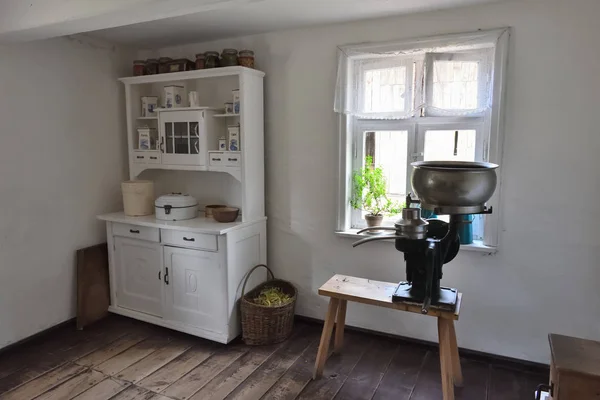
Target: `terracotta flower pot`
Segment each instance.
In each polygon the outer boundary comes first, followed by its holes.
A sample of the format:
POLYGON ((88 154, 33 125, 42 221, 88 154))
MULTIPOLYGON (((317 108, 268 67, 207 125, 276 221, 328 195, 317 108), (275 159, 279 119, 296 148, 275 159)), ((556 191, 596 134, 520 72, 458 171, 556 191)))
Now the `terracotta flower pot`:
POLYGON ((369 214, 365 215, 365 220, 367 224, 368 227, 376 227, 381 225, 383 220, 383 215, 376 215, 369 214))

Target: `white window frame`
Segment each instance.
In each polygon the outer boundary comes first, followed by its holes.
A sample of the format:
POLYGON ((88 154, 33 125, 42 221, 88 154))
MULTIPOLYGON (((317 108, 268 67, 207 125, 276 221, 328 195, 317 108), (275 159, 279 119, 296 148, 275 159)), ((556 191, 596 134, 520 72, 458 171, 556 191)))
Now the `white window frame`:
MULTIPOLYGON (((349 202, 352 192, 352 173, 362 161, 363 145, 359 146, 363 131, 372 129, 393 131, 398 130, 408 131, 408 152, 415 148, 413 160, 422 159, 423 150, 418 143, 421 135, 423 138, 420 143, 424 143, 424 134, 426 129, 454 130, 473 129, 468 126, 475 126, 489 134, 477 135, 478 139, 486 141, 479 148, 483 150, 482 160, 501 165, 497 171, 498 181, 495 193, 486 204, 493 209, 493 213, 485 216, 483 238, 483 243, 473 246, 463 246, 469 249, 493 252, 498 248, 500 234, 502 179, 502 150, 504 131, 504 116, 509 32, 500 36, 496 45, 492 81, 492 107, 482 115, 459 117, 416 117, 404 120, 384 120, 378 121, 361 119, 347 114, 339 113, 339 163, 337 233, 343 236, 355 236, 356 230, 351 227, 356 224, 349 202)), ((427 85, 427 92, 431 86, 427 85)), ((410 185, 410 178, 406 183, 410 185)))

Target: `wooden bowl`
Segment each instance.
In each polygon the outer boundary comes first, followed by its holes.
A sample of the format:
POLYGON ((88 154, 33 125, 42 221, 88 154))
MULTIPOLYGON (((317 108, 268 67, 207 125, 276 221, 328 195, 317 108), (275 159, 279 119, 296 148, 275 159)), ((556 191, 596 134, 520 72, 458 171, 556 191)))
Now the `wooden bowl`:
POLYGON ((225 205, 214 204, 210 205, 206 205, 205 208, 205 216, 206 218, 210 218, 213 217, 213 210, 217 208, 224 208, 228 207, 225 205))
POLYGON ((226 207, 222 208, 213 208, 213 217, 216 221, 224 223, 234 222, 237 218, 239 213, 239 208, 231 207, 226 207))

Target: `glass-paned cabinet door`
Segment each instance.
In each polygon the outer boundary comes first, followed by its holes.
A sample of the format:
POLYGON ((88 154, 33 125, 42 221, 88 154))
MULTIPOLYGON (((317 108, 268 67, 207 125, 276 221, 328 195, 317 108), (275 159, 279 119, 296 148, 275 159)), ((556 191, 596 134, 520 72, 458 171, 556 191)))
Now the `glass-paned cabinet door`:
POLYGON ((161 127, 161 140, 163 141, 161 147, 163 164, 196 165, 205 165, 205 144, 206 140, 202 135, 202 124, 204 121, 203 113, 198 111, 166 111, 160 113, 161 127))

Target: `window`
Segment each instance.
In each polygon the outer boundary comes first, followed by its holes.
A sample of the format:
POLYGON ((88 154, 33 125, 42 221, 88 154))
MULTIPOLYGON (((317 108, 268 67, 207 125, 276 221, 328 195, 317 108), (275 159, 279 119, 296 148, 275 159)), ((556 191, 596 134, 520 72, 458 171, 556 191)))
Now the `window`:
MULTIPOLYGON (((407 194, 412 192, 410 180, 412 162, 424 160, 487 161, 499 163, 501 139, 501 109, 508 29, 423 39, 404 42, 347 46, 341 47, 335 108, 341 115, 342 149, 340 175, 340 209, 337 229, 344 232, 365 227, 365 211, 349 208, 352 172, 364 166, 366 158, 371 156, 374 164, 383 168, 387 186, 387 195, 392 200, 403 203, 407 194)), ((494 197, 488 204, 494 206, 494 214, 474 217, 474 238, 489 246, 497 246, 497 231, 499 186, 494 197)), ((390 216, 385 223, 391 225, 399 216, 390 216)))

